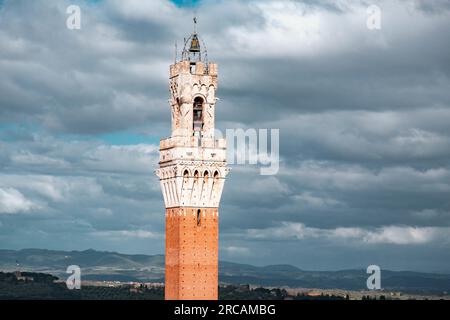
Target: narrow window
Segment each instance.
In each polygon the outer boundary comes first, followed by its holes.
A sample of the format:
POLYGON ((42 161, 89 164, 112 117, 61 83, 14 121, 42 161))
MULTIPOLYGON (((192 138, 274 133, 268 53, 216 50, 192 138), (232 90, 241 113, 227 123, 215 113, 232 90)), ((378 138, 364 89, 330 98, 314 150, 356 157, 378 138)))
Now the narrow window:
POLYGON ((199 208, 197 211, 197 226, 201 226, 201 211, 199 208))
POLYGON ((200 136, 200 132, 202 131, 203 127, 203 106, 204 102, 202 98, 197 96, 194 100, 193 109, 193 125, 194 135, 200 136))

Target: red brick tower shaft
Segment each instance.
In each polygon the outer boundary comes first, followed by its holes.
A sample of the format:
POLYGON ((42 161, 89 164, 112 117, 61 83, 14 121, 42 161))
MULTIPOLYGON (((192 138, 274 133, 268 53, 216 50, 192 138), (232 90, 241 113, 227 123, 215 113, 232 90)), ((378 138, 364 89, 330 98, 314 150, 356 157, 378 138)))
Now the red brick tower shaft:
POLYGON ((218 295, 218 208, 207 209, 190 208, 174 208, 166 210, 166 278, 165 297, 169 300, 217 300, 218 295))

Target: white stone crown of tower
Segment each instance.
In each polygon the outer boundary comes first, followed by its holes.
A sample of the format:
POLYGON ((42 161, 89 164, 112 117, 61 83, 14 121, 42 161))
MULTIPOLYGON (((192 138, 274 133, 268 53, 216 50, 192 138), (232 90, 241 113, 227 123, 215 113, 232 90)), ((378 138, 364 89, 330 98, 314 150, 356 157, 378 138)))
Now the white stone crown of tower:
POLYGON ((184 207, 215 208, 219 206, 225 178, 228 172, 226 160, 226 139, 216 139, 214 135, 215 123, 216 92, 218 85, 218 71, 217 64, 205 62, 202 58, 201 43, 195 31, 192 36, 186 40, 182 60, 170 66, 170 99, 172 122, 172 133, 170 138, 160 140, 160 167, 156 172, 159 177, 164 198, 165 208, 184 207))

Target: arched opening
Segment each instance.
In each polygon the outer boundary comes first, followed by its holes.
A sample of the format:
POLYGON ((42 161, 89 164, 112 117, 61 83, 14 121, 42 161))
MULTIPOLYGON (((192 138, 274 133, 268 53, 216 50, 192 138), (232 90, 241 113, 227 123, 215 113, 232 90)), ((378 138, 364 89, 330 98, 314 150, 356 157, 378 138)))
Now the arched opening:
POLYGON ((210 172, 206 171, 204 173, 204 178, 205 182, 208 182, 209 177, 209 173, 210 172))
POLYGON ((214 196, 215 189, 216 191, 218 187, 219 177, 219 173, 216 169, 216 171, 214 171, 212 185, 212 196, 214 200, 215 198, 215 194, 214 196))
POLYGON ((203 109, 204 101, 202 97, 197 97, 194 99, 193 108, 193 127, 194 135, 201 137, 200 136, 202 135, 200 134, 203 129, 204 124, 203 121, 203 109))
POLYGON ((199 178, 199 173, 197 169, 194 173, 194 178, 196 183, 197 182, 199 178))

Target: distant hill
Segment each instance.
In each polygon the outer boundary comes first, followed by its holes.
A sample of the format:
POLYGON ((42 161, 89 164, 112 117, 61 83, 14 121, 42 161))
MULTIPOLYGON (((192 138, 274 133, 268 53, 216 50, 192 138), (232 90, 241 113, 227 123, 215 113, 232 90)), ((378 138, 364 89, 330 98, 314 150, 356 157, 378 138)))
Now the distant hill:
MULTIPOLYGON (((164 282, 164 255, 131 255, 112 252, 105 252, 93 250, 79 251, 59 251, 36 249, 25 249, 20 251, 10 250, 0 250, 0 271, 12 272, 18 268, 15 262, 19 262, 19 267, 21 271, 50 273, 61 278, 67 278, 66 269, 68 265, 78 265, 82 268, 82 280, 103 280, 149 282, 164 282)), ((219 261, 219 279, 221 283, 236 284, 247 284, 280 287, 295 287, 329 289, 361 290, 366 289, 366 280, 368 276, 364 270, 322 271, 305 271, 290 265, 275 265, 260 267, 250 265, 219 261)), ((450 275, 444 274, 421 273, 405 271, 398 272, 382 270, 382 286, 385 290, 407 292, 440 294, 444 292, 450 292, 450 275)))

